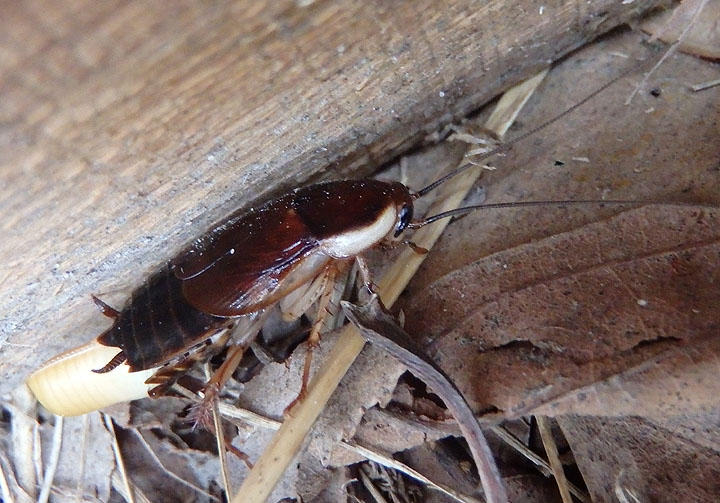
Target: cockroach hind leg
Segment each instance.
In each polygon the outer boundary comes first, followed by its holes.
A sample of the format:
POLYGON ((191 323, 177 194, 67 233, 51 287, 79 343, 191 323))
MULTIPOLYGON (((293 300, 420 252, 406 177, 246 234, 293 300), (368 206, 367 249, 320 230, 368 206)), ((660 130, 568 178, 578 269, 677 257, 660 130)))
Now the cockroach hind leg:
POLYGON ((297 396, 284 410, 284 415, 290 415, 291 411, 297 403, 302 401, 307 395, 307 391, 310 375, 313 349, 319 345, 320 338, 320 334, 330 313, 336 310, 336 306, 332 306, 332 294, 334 290, 336 277, 339 271, 337 268, 332 267, 325 270, 322 286, 322 292, 319 298, 318 305, 318 313, 307 341, 307 347, 303 369, 301 388, 297 396))
POLYGON ((220 391, 229 378, 230 378, 240 362, 246 349, 245 345, 233 345, 229 349, 224 362, 221 365, 215 372, 206 386, 203 391, 204 396, 201 402, 193 406, 189 417, 194 424, 194 427, 201 426, 209 431, 212 427, 212 412, 220 395, 220 391))
POLYGON ((107 304, 100 299, 94 295, 90 295, 94 303, 99 309, 103 315, 112 319, 116 319, 120 314, 120 312, 107 304))
POLYGON ((209 431, 213 431, 213 419, 212 412, 215 406, 215 402, 219 399, 220 386, 216 383, 211 383, 203 390, 204 396, 202 401, 193 405, 188 416, 188 420, 193 424, 193 431, 199 427, 209 431))
POLYGON ((124 351, 120 350, 106 365, 99 369, 92 369, 92 372, 99 374, 103 374, 111 371, 126 361, 126 356, 124 351))

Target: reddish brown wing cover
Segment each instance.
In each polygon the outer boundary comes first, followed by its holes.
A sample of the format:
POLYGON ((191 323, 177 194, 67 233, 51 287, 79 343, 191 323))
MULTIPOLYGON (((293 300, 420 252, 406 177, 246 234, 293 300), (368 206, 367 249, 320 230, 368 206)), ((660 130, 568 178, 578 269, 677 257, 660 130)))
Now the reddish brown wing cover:
POLYGON ((294 267, 317 247, 317 240, 313 238, 293 207, 294 194, 287 194, 264 205, 256 210, 248 212, 219 226, 207 238, 200 240, 173 262, 175 274, 182 280, 182 289, 187 300, 195 307, 205 312, 219 316, 238 316, 258 309, 265 305, 264 301, 294 267))
POLYGON ((408 190, 400 184, 369 180, 332 182, 313 185, 292 192, 271 201, 258 208, 233 217, 196 242, 172 263, 176 276, 182 280, 183 293, 190 304, 204 312, 218 316, 231 317, 249 313, 272 303, 299 285, 299 281, 283 282, 291 272, 303 267, 299 274, 307 279, 312 278, 331 258, 323 255, 318 245, 322 239, 372 223, 388 205, 409 200, 408 190))

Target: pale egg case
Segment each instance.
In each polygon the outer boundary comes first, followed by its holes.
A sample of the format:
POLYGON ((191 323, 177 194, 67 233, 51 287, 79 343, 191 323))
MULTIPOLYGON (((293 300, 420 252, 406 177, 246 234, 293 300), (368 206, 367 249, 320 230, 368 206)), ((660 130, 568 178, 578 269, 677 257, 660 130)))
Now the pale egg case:
POLYGON ((147 397, 149 391, 156 385, 145 383, 160 367, 130 373, 130 368, 125 362, 107 373, 97 373, 92 370, 103 368, 118 352, 118 347, 101 345, 95 338, 87 344, 62 353, 49 361, 26 380, 27 384, 40 403, 52 413, 65 416, 78 416, 117 403, 147 397))

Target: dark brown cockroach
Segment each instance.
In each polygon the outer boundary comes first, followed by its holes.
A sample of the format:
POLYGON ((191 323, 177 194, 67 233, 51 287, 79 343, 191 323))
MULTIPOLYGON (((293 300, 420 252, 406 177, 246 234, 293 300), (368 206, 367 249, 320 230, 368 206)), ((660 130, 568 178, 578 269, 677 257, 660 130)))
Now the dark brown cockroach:
POLYGON ((307 288, 319 277, 329 277, 342 262, 355 259, 359 254, 390 236, 400 234, 411 222, 413 197, 405 185, 372 180, 321 183, 298 189, 229 220, 174 259, 136 290, 120 313, 103 305, 103 313, 115 319, 112 327, 88 344, 55 357, 28 378, 28 384, 37 398, 48 410, 61 415, 78 415, 118 402, 161 393, 178 369, 183 370, 194 356, 240 320, 255 325, 247 330, 253 334, 237 343, 246 346, 257 333, 263 312, 303 286, 307 288))
MULTIPOLYGON (((40 402, 49 410, 60 415, 78 415, 119 402, 163 394, 172 383, 198 359, 209 357, 227 344, 231 345, 228 357, 206 388, 206 399, 213 396, 232 373, 243 353, 261 329, 266 314, 292 296, 296 300, 290 311, 299 316, 320 298, 320 306, 338 274, 356 259, 367 286, 372 287, 362 259, 362 252, 396 238, 408 228, 416 228, 442 218, 457 215, 477 209, 557 204, 553 202, 527 202, 472 206, 448 212, 419 221, 413 221, 413 201, 472 166, 466 164, 414 194, 402 183, 373 180, 339 181, 316 184, 295 190, 255 208, 232 217, 195 242, 136 289, 123 309, 118 312, 96 299, 104 314, 114 319, 113 325, 90 343, 62 354, 50 360, 28 378, 27 383, 40 402)), ((610 85, 615 79, 574 106, 529 132, 480 157, 488 157, 533 134, 581 105, 610 85)), ((562 204, 627 204, 633 201, 570 201, 562 204)), ((316 336, 321 323, 316 322, 310 337, 316 336)), ((302 388, 307 382, 307 363, 302 388)))

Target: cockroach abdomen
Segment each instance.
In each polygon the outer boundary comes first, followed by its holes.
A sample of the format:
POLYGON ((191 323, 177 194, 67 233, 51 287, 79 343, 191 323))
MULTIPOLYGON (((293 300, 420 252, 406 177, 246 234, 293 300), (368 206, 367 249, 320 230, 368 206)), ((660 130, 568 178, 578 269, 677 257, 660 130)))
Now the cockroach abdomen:
MULTIPOLYGON (((102 344, 121 348, 132 371, 137 371, 158 366, 178 356, 228 323, 226 319, 213 316, 198 310, 187 302, 181 290, 181 282, 167 266, 163 269, 149 278, 142 286, 135 290, 130 300, 115 319, 113 326, 97 339, 102 344)), ((109 360, 99 367, 109 364, 109 360)))

